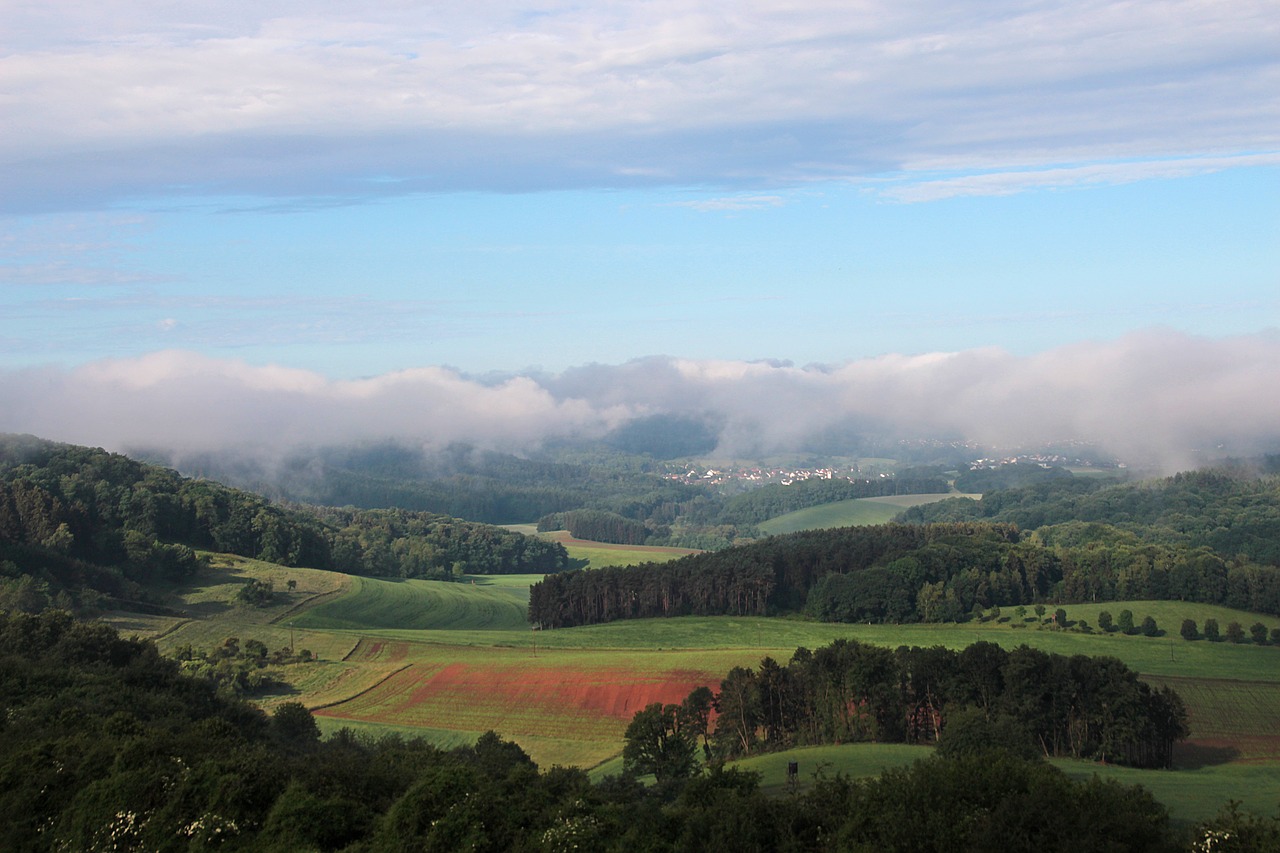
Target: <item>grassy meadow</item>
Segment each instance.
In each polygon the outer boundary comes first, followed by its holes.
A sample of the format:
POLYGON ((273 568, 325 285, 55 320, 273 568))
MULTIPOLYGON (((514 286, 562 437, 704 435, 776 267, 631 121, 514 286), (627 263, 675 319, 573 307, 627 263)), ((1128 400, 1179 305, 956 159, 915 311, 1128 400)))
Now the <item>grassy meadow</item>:
MULTIPOLYGON (((489 728, 521 744, 540 765, 569 764, 615 771, 625 729, 633 714, 651 702, 677 702, 697 685, 715 686, 732 666, 755 666, 766 654, 785 662, 799 645, 814 648, 843 637, 885 646, 912 645, 960 648, 982 639, 1011 648, 1023 643, 1055 653, 1116 656, 1151 681, 1178 689, 1189 709, 1193 737, 1176 754, 1181 771, 1138 771, 1066 762, 1063 768, 1074 774, 1097 773, 1147 785, 1180 816, 1207 817, 1230 798, 1267 813, 1280 801, 1280 647, 1183 640, 1177 633, 1182 619, 1230 621, 1279 627, 1280 619, 1208 605, 1174 602, 1118 602, 1066 606, 1069 628, 1061 631, 1029 611, 1020 618, 1007 608, 997 619, 954 625, 835 625, 794 618, 700 617, 631 621, 552 631, 531 631, 523 618, 530 584, 540 576, 467 577, 464 582, 375 579, 276 566, 235 558, 217 558, 202 582, 173 590, 173 613, 161 616, 118 615, 113 621, 125 632, 155 637, 163 650, 210 649, 229 637, 261 640, 270 648, 309 648, 318 660, 275 668, 290 690, 260 699, 264 707, 295 699, 312 708, 322 728, 414 733, 446 747, 470 741, 489 728), (1153 638, 1097 631, 1098 612, 1131 610, 1137 623, 1151 615, 1166 635, 1153 638), (235 592, 253 577, 273 580, 278 603, 262 609, 236 605, 235 592)), ((802 781, 818 770, 863 775, 912 761, 928 750, 887 744, 812 748, 799 758, 802 781)), ((787 753, 744 760, 743 765, 762 772, 766 787, 782 786, 787 753)))
POLYGON ((891 521, 905 509, 954 497, 975 497, 952 493, 948 494, 923 494, 850 499, 807 508, 775 517, 759 524, 761 531, 769 535, 776 535, 814 529, 824 529, 848 526, 884 524, 891 521))

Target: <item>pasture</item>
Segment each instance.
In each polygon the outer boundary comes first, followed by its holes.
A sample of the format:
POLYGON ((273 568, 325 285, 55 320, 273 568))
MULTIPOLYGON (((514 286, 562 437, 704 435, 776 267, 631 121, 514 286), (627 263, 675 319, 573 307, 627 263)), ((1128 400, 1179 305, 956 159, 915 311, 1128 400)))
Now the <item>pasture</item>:
POLYGON ((693 549, 635 545, 620 545, 573 538, 566 530, 536 534, 540 537, 561 543, 568 553, 571 567, 593 569, 614 566, 626 566, 649 562, 665 562, 699 552, 693 549))
MULTIPOLYGON (((1147 788, 1180 823, 1193 823, 1211 818, 1232 798, 1247 809, 1260 814, 1273 814, 1280 799, 1280 774, 1273 765, 1238 763, 1185 767, 1175 770, 1144 770, 1065 759, 1052 759, 1051 763, 1069 776, 1083 781, 1093 777, 1147 788)), ((887 769, 906 766, 931 754, 931 747, 894 744, 847 744, 841 745, 807 747, 757 756, 734 762, 734 766, 759 773, 763 790, 781 796, 791 789, 787 776, 787 764, 793 760, 799 766, 795 786, 804 791, 819 777, 831 778, 838 774, 857 779, 877 775, 887 769)))
POLYGON ((805 530, 824 529, 848 526, 884 524, 891 521, 905 509, 954 497, 972 497, 958 494, 922 494, 850 499, 802 509, 773 518, 759 524, 760 530, 768 535, 777 535, 805 530))
POLYGON ((296 627, 324 629, 364 629, 395 628, 415 630, 446 630, 464 628, 486 631, 529 630, 526 616, 529 584, 540 577, 522 576, 514 583, 502 584, 490 583, 489 578, 476 576, 454 584, 408 579, 353 578, 352 594, 319 604, 291 620, 296 627))
MULTIPOLYGON (((624 730, 635 712, 651 702, 677 702, 697 685, 715 686, 733 665, 755 666, 766 655, 785 662, 799 645, 813 649, 841 637, 892 647, 903 645, 962 647, 983 639, 1010 648, 1022 644, 1065 654, 1105 654, 1119 658, 1154 683, 1172 685, 1185 699, 1190 713, 1192 738, 1177 748, 1178 773, 1078 766, 1067 772, 1130 775, 1158 793, 1180 815, 1208 816, 1230 797, 1269 812, 1280 795, 1280 647, 1183 640, 1176 632, 1183 618, 1278 627, 1280 620, 1197 603, 1121 602, 1066 606, 1070 629, 1061 630, 1029 613, 1019 618, 1007 607, 998 619, 954 625, 838 625, 793 618, 699 617, 630 621, 551 631, 531 631, 523 619, 529 586, 538 576, 475 577, 461 583, 360 578, 232 561, 212 569, 205 582, 175 592, 175 617, 126 617, 134 632, 157 637, 162 649, 211 648, 229 636, 260 639, 271 648, 310 648, 319 660, 275 669, 294 692, 263 698, 265 708, 292 698, 312 708, 325 732, 343 727, 418 734, 444 746, 467 742, 490 728, 521 744, 542 766, 560 763, 615 770, 624 730), (1101 609, 1155 618, 1167 635, 1154 638, 1078 629, 1081 619, 1095 627, 1101 609), (245 581, 255 576, 277 577, 278 604, 263 609, 235 606, 234 594, 245 581)), ((919 748, 824 747, 801 761, 801 776, 829 761, 833 772, 870 773, 911 760, 919 748)), ((785 768, 784 756, 752 757, 771 787, 774 763, 785 768)))

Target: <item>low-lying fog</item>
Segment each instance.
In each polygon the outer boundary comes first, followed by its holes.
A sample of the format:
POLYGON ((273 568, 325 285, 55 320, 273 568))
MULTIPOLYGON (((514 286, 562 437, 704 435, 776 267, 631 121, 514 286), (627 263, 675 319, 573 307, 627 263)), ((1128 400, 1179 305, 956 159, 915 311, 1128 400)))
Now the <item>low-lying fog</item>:
POLYGON ((458 441, 513 452, 530 451, 549 439, 600 436, 633 418, 663 414, 701 418, 718 429, 721 454, 754 454, 802 449, 807 439, 833 430, 969 440, 995 446, 1069 440, 1089 440, 1120 457, 1172 469, 1186 466, 1196 452, 1221 446, 1240 452, 1277 449, 1280 432, 1280 332, 1213 340, 1161 329, 1109 341, 1080 343, 1025 357, 994 349, 912 355, 893 354, 832 365, 795 366, 785 362, 695 361, 657 355, 617 365, 585 365, 554 374, 467 375, 444 367, 419 367, 359 380, 335 380, 303 370, 214 359, 178 350, 62 368, 25 369, 0 373, 0 431, 30 433, 46 438, 119 450, 151 448, 181 453, 232 450, 276 453, 298 447, 389 440, 430 447, 458 441))

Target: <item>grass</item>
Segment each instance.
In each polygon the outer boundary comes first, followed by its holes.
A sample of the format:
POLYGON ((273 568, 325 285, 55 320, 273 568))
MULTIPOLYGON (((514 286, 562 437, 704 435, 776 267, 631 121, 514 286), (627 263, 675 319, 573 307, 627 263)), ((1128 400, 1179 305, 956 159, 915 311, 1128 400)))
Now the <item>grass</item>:
MULTIPOLYGON (((118 614, 114 620, 128 632, 159 637, 161 649, 213 647, 229 636, 260 639, 271 648, 311 648, 319 661, 280 668, 293 690, 260 699, 264 708, 295 699, 314 709, 324 732, 341 728, 422 736, 445 748, 469 742, 490 728, 519 743, 544 767, 555 763, 594 767, 593 776, 617 771, 623 732, 633 713, 650 701, 676 702, 701 683, 714 686, 733 665, 755 666, 766 654, 784 663, 800 645, 813 649, 843 636, 872 644, 962 647, 983 639, 1011 648, 1023 643, 1052 652, 1116 656, 1154 683, 1176 688, 1189 706, 1194 743, 1179 746, 1179 773, 1104 768, 1068 762, 1063 768, 1074 775, 1098 773, 1145 784, 1182 819, 1202 819, 1232 797, 1269 814, 1280 796, 1280 648, 1181 640, 1176 631, 1182 619, 1275 626, 1280 620, 1209 605, 1175 602, 1115 602, 1065 606, 1069 623, 1085 620, 1096 627, 1098 611, 1131 609, 1137 621, 1150 614, 1168 634, 1158 638, 1056 629, 1029 614, 1021 619, 1006 607, 999 620, 943 625, 837 625, 795 618, 697 617, 630 621, 551 631, 530 631, 525 620, 529 584, 541 576, 477 576, 464 583, 357 578, 223 558, 197 583, 174 590, 171 606, 180 614, 159 617, 118 614), (274 580, 280 603, 264 609, 234 606, 235 592, 254 577, 274 580)), ((820 767, 863 776, 909 762, 928 750, 892 745, 816 747, 799 757, 802 780, 820 767)), ((742 765, 761 771, 768 789, 785 785, 786 753, 751 758, 742 765)))
POLYGON ((692 549, 670 548, 657 546, 619 545, 575 539, 566 531, 555 531, 539 534, 544 538, 562 543, 568 553, 572 567, 594 569, 613 566, 626 566, 649 562, 665 562, 698 552, 692 549))
POLYGON ((509 530, 562 543, 568 553, 573 568, 597 568, 634 565, 646 562, 664 562, 697 552, 693 549, 670 548, 659 546, 619 545, 576 539, 563 530, 538 533, 536 523, 503 525, 509 530))
POLYGON ((1194 769, 1160 770, 1142 770, 1077 761, 1056 759, 1051 762, 1074 778, 1083 780, 1095 776, 1128 785, 1141 785, 1163 804, 1177 824, 1189 824, 1213 818, 1231 799, 1239 802, 1246 810, 1263 815, 1274 815, 1280 800, 1280 775, 1275 764, 1223 764, 1194 769))
POLYGON ((297 627, 324 629, 369 629, 390 628, 421 630, 448 630, 459 628, 487 631, 528 630, 527 609, 529 576, 521 576, 524 583, 519 585, 480 584, 402 579, 354 578, 352 593, 321 604, 290 620, 297 627))
POLYGON ((807 508, 772 518, 758 525, 762 532, 773 535, 809 530, 862 525, 877 525, 889 522, 907 508, 959 496, 955 494, 921 494, 845 500, 807 508))
POLYGON ((903 767, 933 754, 932 747, 915 745, 862 743, 856 744, 812 746, 754 756, 734 762, 732 766, 761 774, 761 788, 767 793, 780 794, 790 790, 787 774, 788 764, 793 761, 798 764, 797 787, 805 788, 818 778, 831 778, 840 773, 853 779, 875 776, 890 768, 903 767))
MULTIPOLYGON (((1236 799, 1247 809, 1262 814, 1273 814, 1280 799, 1280 774, 1273 765, 1228 764, 1177 770, 1142 770, 1067 759, 1052 759, 1051 763, 1073 778, 1085 780, 1095 776, 1129 785, 1141 785, 1149 790, 1181 824, 1211 819, 1228 800, 1236 799)), ((734 762, 734 766, 760 773, 762 790, 779 796, 788 792, 787 766, 792 760, 798 763, 797 788, 805 791, 818 776, 833 777, 839 773, 854 779, 874 776, 886 769, 906 766, 933 753, 930 747, 889 744, 849 744, 845 745, 807 747, 756 756, 734 762)))

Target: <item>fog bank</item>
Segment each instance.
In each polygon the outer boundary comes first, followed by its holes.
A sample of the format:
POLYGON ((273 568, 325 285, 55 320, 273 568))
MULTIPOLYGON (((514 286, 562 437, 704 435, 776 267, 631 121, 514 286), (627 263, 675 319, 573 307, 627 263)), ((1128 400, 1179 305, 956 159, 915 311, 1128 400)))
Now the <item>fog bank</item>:
POLYGON ((304 370, 215 359, 183 351, 161 351, 138 358, 98 361, 70 369, 44 368, 0 372, 0 430, 117 450, 148 447, 177 453, 234 450, 278 453, 300 447, 389 440, 429 448, 459 441, 503 451, 526 452, 552 439, 598 437, 636 417, 666 414, 705 418, 719 429, 720 453, 750 454, 798 450, 816 436, 834 431, 916 438, 964 439, 999 447, 1069 440, 1093 441, 1122 458, 1171 469, 1188 465, 1195 451, 1273 449, 1280 434, 1280 335, 1274 331, 1215 340, 1166 330, 1148 330, 1111 341, 1078 343, 1023 358, 996 348, 911 355, 895 354, 831 365, 795 366, 785 362, 698 361, 655 356, 616 365, 585 365, 558 373, 472 377, 444 367, 418 367, 361 380, 335 380, 304 370))

